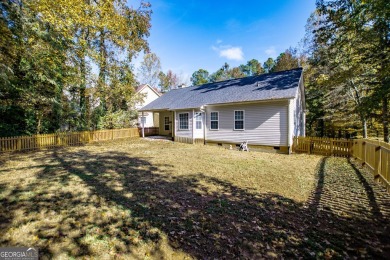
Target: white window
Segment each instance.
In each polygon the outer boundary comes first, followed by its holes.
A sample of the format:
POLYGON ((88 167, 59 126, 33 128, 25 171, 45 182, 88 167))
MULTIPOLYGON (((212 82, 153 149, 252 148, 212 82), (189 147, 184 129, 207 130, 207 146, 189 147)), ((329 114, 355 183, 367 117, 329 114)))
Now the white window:
POLYGON ((200 112, 196 112, 195 115, 196 129, 202 129, 202 113, 200 112))
POLYGON ((147 124, 146 123, 146 117, 144 116, 145 117, 141 117, 141 125, 147 124))
POLYGON ((218 130, 219 128, 219 112, 211 112, 210 115, 210 129, 213 130, 218 130))
POLYGON ((242 110, 238 110, 240 111, 234 111, 234 130, 244 130, 244 111, 242 110))
POLYGON ((189 113, 180 113, 179 116, 179 130, 188 130, 189 128, 189 113))
POLYGON ((164 129, 165 131, 169 131, 170 129, 169 117, 165 117, 164 120, 164 129))

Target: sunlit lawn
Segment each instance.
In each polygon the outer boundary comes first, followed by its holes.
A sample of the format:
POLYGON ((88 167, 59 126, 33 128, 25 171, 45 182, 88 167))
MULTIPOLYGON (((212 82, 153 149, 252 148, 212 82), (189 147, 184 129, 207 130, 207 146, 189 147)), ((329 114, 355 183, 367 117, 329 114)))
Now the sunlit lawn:
POLYGON ((389 222, 390 198, 379 185, 373 182, 371 175, 358 169, 346 159, 303 155, 285 155, 255 152, 243 152, 228 150, 224 148, 135 139, 130 139, 85 146, 16 154, 0 154, 0 246, 34 246, 39 247, 41 258, 121 258, 125 259, 246 258, 273 257, 364 257, 385 258, 390 255, 389 222))

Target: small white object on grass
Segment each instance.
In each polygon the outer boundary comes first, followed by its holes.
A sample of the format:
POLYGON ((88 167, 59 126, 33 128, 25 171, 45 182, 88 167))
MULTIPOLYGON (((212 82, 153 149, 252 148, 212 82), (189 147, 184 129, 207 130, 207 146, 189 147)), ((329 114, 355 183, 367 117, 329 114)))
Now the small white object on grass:
POLYGON ((248 142, 249 141, 244 141, 244 142, 240 144, 239 150, 242 151, 248 151, 249 153, 248 142))

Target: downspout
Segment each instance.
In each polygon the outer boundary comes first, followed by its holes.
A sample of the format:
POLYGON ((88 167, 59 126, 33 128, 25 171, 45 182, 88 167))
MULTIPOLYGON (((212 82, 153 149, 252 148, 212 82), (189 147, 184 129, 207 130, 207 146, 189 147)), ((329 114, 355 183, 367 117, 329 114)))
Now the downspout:
POLYGON ((193 108, 192 113, 192 141, 193 145, 195 143, 195 139, 194 132, 196 122, 195 121, 195 111, 193 108))
POLYGON ((203 133, 204 145, 206 145, 206 125, 207 115, 206 111, 205 106, 201 106, 200 109, 200 111, 204 114, 203 123, 203 133))
POLYGON ((175 141, 176 135, 176 111, 173 111, 172 126, 172 136, 173 134, 172 138, 172 141, 175 141))
POLYGON ((144 111, 142 111, 141 119, 142 129, 142 138, 146 137, 145 136, 144 127, 145 120, 144 119, 144 111))
POLYGON ((292 99, 288 99, 288 107, 287 122, 288 144, 287 142, 288 148, 288 153, 291 154, 292 145, 291 144, 292 134, 292 130, 290 126, 290 124, 292 121, 291 114, 292 116, 291 109, 291 105, 292 99))

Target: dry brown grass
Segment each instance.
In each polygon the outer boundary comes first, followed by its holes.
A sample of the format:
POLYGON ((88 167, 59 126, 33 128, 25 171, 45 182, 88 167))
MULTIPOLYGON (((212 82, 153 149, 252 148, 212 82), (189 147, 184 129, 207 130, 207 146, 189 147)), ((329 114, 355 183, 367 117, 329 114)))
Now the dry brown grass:
POLYGON ((285 155, 254 152, 246 153, 215 147, 182 144, 160 141, 130 139, 78 147, 25 153, 0 155, 0 246, 35 246, 40 249, 42 258, 157 259, 222 258, 284 257, 371 256, 386 256, 388 248, 384 244, 389 239, 385 232, 388 225, 388 196, 363 173, 358 172, 354 166, 343 159, 303 155, 285 155), (345 244, 344 234, 336 230, 354 228, 364 222, 370 232, 364 235, 375 245, 365 251, 359 250, 365 240, 360 237, 345 244), (340 186, 337 181, 340 176, 346 181, 355 178, 356 187, 340 186), (361 203, 355 203, 353 209, 347 199, 354 200, 355 188, 361 203))

